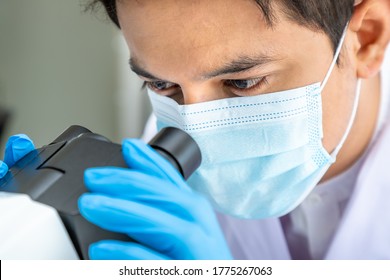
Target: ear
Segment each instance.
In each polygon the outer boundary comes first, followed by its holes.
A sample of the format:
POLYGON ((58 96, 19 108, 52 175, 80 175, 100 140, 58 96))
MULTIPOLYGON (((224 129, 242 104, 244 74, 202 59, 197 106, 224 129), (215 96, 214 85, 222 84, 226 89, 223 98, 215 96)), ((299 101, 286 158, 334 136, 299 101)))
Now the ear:
POLYGON ((378 73, 382 64, 385 52, 390 39, 390 0, 363 0, 355 4, 355 8, 348 28, 355 33, 357 38, 356 49, 357 72, 357 76, 361 78, 370 78, 378 73))

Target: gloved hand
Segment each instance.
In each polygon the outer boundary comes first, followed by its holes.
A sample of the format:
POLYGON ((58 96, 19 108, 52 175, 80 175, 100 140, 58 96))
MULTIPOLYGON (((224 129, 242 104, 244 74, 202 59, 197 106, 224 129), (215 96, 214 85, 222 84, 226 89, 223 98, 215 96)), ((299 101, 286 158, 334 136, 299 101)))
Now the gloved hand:
POLYGON ((128 234, 132 238, 140 243, 113 241, 106 240, 92 244, 89 249, 90 259, 231 259, 231 255, 212 209, 208 202, 200 195, 191 190, 177 171, 164 159, 148 146, 139 140, 124 140, 123 145, 123 156, 130 169, 122 168, 108 167, 88 169, 84 174, 85 184, 92 193, 83 194, 79 200, 79 208, 82 215, 91 222, 107 230, 128 234))
POLYGON ((35 149, 32 141, 27 135, 21 134, 11 136, 8 140, 6 144, 4 162, 0 160, 0 179, 4 177, 8 171, 8 168, 13 166, 16 162, 30 152, 35 149))

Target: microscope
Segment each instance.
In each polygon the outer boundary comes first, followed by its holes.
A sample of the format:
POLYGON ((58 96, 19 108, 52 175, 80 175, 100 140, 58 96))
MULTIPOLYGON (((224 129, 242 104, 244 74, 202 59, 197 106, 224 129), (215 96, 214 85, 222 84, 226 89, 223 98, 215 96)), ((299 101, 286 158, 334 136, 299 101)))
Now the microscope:
MULTIPOLYGON (((124 234, 116 233, 105 230, 89 222, 80 215, 77 204, 78 198, 88 190, 84 187, 83 176, 85 169, 92 167, 107 166, 127 167, 122 155, 121 145, 113 143, 101 135, 96 134, 81 126, 71 126, 66 130, 51 143, 29 153, 15 164, 4 178, 0 180, 0 259, 88 259, 88 248, 91 243, 106 239, 111 239, 125 241, 131 241, 130 237, 124 234)), ((201 162, 201 153, 195 141, 182 130, 171 127, 166 127, 159 132, 148 144, 171 164, 186 179, 198 168, 201 162)))

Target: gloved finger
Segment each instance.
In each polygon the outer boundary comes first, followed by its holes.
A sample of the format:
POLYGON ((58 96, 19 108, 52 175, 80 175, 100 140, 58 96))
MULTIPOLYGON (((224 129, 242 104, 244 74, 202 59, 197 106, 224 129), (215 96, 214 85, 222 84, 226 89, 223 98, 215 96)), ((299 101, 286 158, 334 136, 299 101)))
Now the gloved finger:
POLYGON ((5 154, 4 162, 10 167, 12 167, 15 163, 16 162, 22 158, 30 152, 35 149, 34 145, 31 139, 26 135, 22 134, 18 134, 18 135, 11 136, 6 143, 5 154))
POLYGON ((0 179, 4 177, 8 171, 8 167, 7 164, 6 164, 2 161, 0 161, 0 179))
POLYGON ((154 175, 168 180, 176 185, 180 185, 180 183, 184 182, 182 177, 180 174, 168 161, 158 154, 149 146, 140 140, 138 139, 125 139, 122 144, 123 155, 126 162, 129 168, 138 170, 148 174, 154 175))
POLYGON ((89 168, 84 173, 84 182, 87 188, 92 192, 104 193, 110 195, 124 197, 151 196, 165 197, 168 196, 177 195, 180 193, 190 193, 194 192, 190 188, 186 188, 183 190, 179 190, 171 185, 173 184, 163 179, 146 174, 136 170, 131 170, 118 167, 98 167, 96 168, 89 168))
POLYGON ((175 246, 175 240, 187 240, 186 232, 190 229, 190 223, 160 209, 156 208, 140 203, 94 194, 83 194, 79 200, 79 205, 80 213, 89 221, 106 230, 128 234, 131 238, 148 246, 162 253, 173 250, 175 246))
POLYGON ((180 224, 185 222, 178 217, 170 214, 161 209, 148 205, 140 203, 107 196, 98 194, 85 193, 80 197, 78 201, 80 212, 84 217, 93 223, 107 230, 125 233, 137 233, 138 228, 147 233, 148 229, 154 229, 159 228, 165 231, 171 230, 170 225, 178 226, 180 224))
POLYGON ((144 246, 137 243, 117 241, 105 240, 99 242, 91 244, 89 248, 89 253, 90 259, 97 260, 125 260, 123 259, 132 260, 167 260, 168 257, 144 246))
POLYGON ((193 203, 201 203, 198 198, 199 195, 193 192, 190 188, 180 189, 175 188, 172 184, 162 179, 145 174, 138 171, 115 167, 98 168, 88 169, 84 174, 85 185, 91 192, 98 193, 142 203, 157 206, 167 212, 177 215, 186 220, 193 219, 193 208, 200 206, 193 203))

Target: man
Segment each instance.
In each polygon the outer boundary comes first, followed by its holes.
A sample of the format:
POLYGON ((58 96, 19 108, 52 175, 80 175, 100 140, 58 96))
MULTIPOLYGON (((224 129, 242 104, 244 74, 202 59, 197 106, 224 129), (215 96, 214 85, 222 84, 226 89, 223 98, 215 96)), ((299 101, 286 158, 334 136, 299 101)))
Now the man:
MULTIPOLYGON (((130 66, 146 82, 159 128, 170 125, 180 127, 192 135, 202 150, 203 164, 187 183, 162 159, 139 140, 123 141, 123 154, 130 169, 100 168, 86 170, 85 182, 91 193, 80 197, 80 211, 89 220, 106 229, 126 233, 138 243, 102 241, 90 247, 91 259, 224 259, 232 257, 242 259, 329 259, 390 258, 390 224, 388 200, 390 193, 388 173, 381 169, 388 161, 386 142, 390 132, 384 121, 387 111, 386 77, 379 74, 390 36, 390 4, 389 0, 301 1, 222 0, 208 1, 137 1, 133 0, 111 1, 101 1, 112 20, 122 31, 131 53, 130 66), (218 218, 223 235, 208 203, 204 196, 218 209, 218 218)), ((32 147, 24 136, 16 136, 7 144, 5 162, 10 165, 32 147)))

